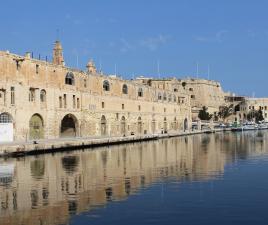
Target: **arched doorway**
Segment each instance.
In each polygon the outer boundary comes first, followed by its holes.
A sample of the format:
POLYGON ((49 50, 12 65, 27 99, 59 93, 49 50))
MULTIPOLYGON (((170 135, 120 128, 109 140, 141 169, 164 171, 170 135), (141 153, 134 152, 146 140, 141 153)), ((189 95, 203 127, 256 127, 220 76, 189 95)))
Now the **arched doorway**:
POLYGON ((38 114, 34 114, 31 118, 29 124, 30 131, 29 132, 29 138, 30 140, 37 139, 43 139, 44 137, 44 123, 42 117, 38 114))
POLYGON ((104 115, 102 115, 101 120, 101 136, 106 136, 107 134, 107 121, 104 115))
POLYGON ((185 118, 184 123, 184 131, 188 130, 188 122, 187 118, 185 118))
POLYGON ((165 116, 164 120, 164 124, 163 128, 165 133, 167 132, 167 120, 165 116))
POLYGON ((152 121, 152 125, 151 123, 152 127, 152 133, 154 134, 156 130, 156 122, 154 118, 152 121))
POLYGON ((121 135, 125 136, 126 134, 126 120, 124 116, 122 116, 121 121, 120 127, 121 135))
POLYGON ((76 137, 77 135, 77 120, 75 116, 71 114, 68 114, 62 119, 61 124, 61 131, 60 136, 63 137, 76 137))
POLYGON ((13 141, 13 125, 13 121, 12 116, 8 113, 1 113, 0 116, 0 142, 9 142, 13 141))
POLYGON ((140 116, 138 119, 137 128, 137 130, 138 134, 142 134, 142 120, 140 116))

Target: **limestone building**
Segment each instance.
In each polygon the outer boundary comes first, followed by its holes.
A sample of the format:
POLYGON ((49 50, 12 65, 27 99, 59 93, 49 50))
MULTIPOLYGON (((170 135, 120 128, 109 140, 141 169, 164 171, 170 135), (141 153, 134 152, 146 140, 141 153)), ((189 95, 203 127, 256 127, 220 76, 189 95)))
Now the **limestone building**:
POLYGON ((85 72, 65 66, 61 43, 57 40, 54 47, 52 63, 32 58, 29 53, 23 56, 0 51, 0 142, 40 139, 47 139, 63 137, 75 137, 131 135, 137 135, 167 132, 178 132, 191 127, 191 109, 189 99, 182 93, 173 91, 167 88, 157 88, 136 81, 124 80, 120 78, 108 76, 98 73, 93 61, 89 61, 85 72), (169 98, 159 100, 158 93, 164 91, 169 98))
POLYGON ((219 107, 228 104, 226 101, 226 96, 229 96, 230 94, 223 91, 220 83, 212 80, 200 79, 191 78, 179 79, 174 78, 156 79, 152 79, 140 77, 136 80, 141 83, 149 85, 153 87, 162 90, 158 94, 158 99, 165 99, 169 98, 169 97, 165 90, 168 90, 174 93, 181 93, 181 102, 188 98, 189 99, 192 113, 192 119, 194 120, 198 118, 198 114, 200 110, 201 110, 203 106, 207 107, 210 114, 217 114, 219 110, 219 107))

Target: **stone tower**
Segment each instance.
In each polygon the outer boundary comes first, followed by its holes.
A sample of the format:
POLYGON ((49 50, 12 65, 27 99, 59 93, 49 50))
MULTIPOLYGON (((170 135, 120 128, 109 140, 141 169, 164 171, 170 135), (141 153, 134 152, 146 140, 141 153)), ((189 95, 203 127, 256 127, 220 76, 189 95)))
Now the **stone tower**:
POLYGON ((63 51, 62 46, 60 42, 61 41, 56 41, 54 45, 53 54, 53 64, 60 65, 64 65, 63 51))
POLYGON ((90 60, 87 65, 86 68, 87 66, 87 72, 93 74, 91 73, 96 73, 96 68, 94 63, 93 60, 90 60))

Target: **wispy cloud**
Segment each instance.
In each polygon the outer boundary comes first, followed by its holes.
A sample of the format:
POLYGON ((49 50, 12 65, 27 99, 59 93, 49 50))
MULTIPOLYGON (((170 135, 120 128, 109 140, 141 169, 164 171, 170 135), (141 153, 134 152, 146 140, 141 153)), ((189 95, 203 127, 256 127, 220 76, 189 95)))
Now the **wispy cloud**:
POLYGON ((120 52, 125 53, 129 51, 129 50, 133 50, 134 49, 134 45, 130 44, 129 41, 128 41, 124 38, 120 38, 120 43, 121 47, 120 48, 120 52))
POLYGON ((169 35, 163 35, 161 34, 155 37, 149 37, 145 39, 140 42, 141 46, 145 47, 152 51, 158 50, 157 49, 161 46, 167 44, 168 42, 171 38, 171 36, 169 35))
POLYGON ((201 42, 216 42, 220 43, 224 41, 224 39, 229 31, 227 30, 221 30, 217 32, 214 35, 210 36, 199 36, 195 37, 195 40, 201 42))

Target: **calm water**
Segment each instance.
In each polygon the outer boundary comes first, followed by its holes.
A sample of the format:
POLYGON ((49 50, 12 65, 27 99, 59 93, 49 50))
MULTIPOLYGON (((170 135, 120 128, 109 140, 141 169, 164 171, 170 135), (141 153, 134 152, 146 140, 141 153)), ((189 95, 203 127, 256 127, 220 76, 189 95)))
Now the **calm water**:
POLYGON ((165 225, 178 224, 186 225, 199 224, 240 224, 247 225, 268 224, 268 131, 257 132, 231 133, 193 136, 159 140, 159 141, 130 144, 90 150, 51 154, 14 159, 0 159, 0 225, 21 224, 27 225, 90 224, 111 224, 126 225, 161 224, 165 225))

